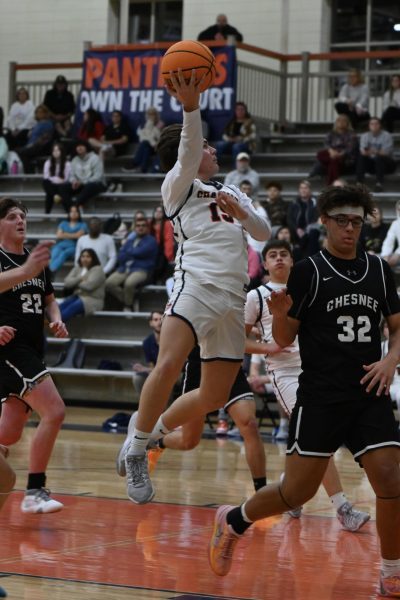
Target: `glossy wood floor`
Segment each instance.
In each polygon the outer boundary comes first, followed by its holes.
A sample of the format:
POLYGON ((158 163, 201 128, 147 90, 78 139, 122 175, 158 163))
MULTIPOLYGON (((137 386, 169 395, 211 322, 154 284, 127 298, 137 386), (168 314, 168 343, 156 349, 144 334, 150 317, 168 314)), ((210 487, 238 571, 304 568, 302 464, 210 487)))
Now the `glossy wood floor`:
MULTIPOLYGON (((115 456, 125 436, 94 431, 112 412, 93 409, 69 409, 66 423, 69 427, 60 433, 48 473, 48 484, 54 496, 66 505, 62 512, 46 515, 23 515, 19 507, 25 482, 28 447, 34 428, 26 428, 23 440, 12 449, 10 461, 17 472, 16 488, 0 516, 0 570, 4 575, 0 583, 7 591, 9 598, 33 600, 84 600, 94 598, 103 600, 152 599, 198 600, 207 598, 272 600, 364 600, 377 598, 379 559, 374 519, 357 534, 342 531, 327 497, 322 490, 306 507, 300 521, 286 516, 269 518, 255 525, 239 543, 231 574, 224 578, 214 576, 208 566, 206 550, 216 506, 222 503, 237 504, 253 492, 242 441, 206 439, 193 451, 184 453, 169 451, 164 453, 154 474, 157 493, 154 503, 138 507, 126 499, 124 479, 117 477, 114 466, 115 456)), ((339 450, 337 461, 345 490, 351 500, 374 516, 373 495, 364 474, 346 450, 339 450)), ((269 481, 277 480, 282 470, 285 446, 267 443, 269 481)))

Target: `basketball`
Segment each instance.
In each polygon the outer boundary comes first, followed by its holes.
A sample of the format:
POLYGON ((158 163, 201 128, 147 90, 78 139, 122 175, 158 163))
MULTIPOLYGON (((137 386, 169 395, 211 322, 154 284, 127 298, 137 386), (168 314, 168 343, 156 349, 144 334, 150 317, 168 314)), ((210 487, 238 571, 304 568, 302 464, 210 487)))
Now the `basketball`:
POLYGON ((172 45, 167 51, 163 57, 161 63, 161 72, 167 85, 171 88, 170 71, 177 75, 180 68, 186 81, 190 80, 193 69, 196 69, 196 81, 199 81, 205 73, 206 76, 199 90, 204 91, 212 85, 216 74, 215 61, 215 57, 209 48, 200 42, 188 40, 184 40, 172 45))

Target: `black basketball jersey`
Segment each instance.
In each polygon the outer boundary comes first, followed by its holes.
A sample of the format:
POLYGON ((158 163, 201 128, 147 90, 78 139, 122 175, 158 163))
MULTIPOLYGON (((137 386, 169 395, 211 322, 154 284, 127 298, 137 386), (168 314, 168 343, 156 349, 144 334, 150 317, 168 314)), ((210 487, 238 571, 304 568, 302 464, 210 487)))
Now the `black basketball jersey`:
POLYGON ((360 386, 360 380, 366 373, 363 367, 381 359, 381 344, 380 325, 381 317, 400 312, 400 303, 389 266, 377 256, 361 253, 353 260, 338 259, 324 250, 295 265, 288 282, 288 292, 294 300, 289 316, 300 320, 299 333, 299 342, 302 365, 302 373, 299 380, 299 395, 305 401, 312 396, 313 402, 319 393, 323 396, 320 401, 335 401, 348 400, 355 396, 364 395, 366 386, 360 386))
MULTIPOLYGON (((16 329, 16 334, 12 341, 4 346, 0 346, 0 355, 7 354, 8 349, 21 345, 33 348, 41 355, 43 351, 43 334, 45 307, 45 297, 53 293, 53 288, 47 268, 37 276, 16 285, 11 289, 0 294, 0 326, 10 325, 16 329)), ((1 273, 20 266, 27 260, 29 253, 25 248, 23 255, 10 253, 0 249, 0 267, 1 273)))

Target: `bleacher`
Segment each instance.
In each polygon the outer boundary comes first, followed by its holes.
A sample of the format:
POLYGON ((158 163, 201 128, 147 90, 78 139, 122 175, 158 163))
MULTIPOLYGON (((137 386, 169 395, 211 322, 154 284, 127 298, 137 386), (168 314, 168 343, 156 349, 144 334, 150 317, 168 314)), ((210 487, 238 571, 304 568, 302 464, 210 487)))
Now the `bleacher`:
MULTIPOLYGON (((66 341, 48 337, 46 359, 60 392, 67 401, 77 401, 118 404, 136 401, 131 378, 131 363, 142 360, 141 340, 148 334, 148 319, 150 310, 164 308, 167 296, 163 285, 152 285, 142 288, 135 301, 135 311, 131 313, 104 310, 87 317, 77 317, 68 324, 70 336, 82 339, 86 346, 85 369, 64 369, 53 367, 66 341), (100 371, 97 367, 102 359, 117 361, 122 365, 122 371, 100 371)), ((306 178, 315 159, 315 151, 322 147, 326 133, 331 127, 331 123, 312 125, 300 124, 286 133, 265 133, 260 136, 259 151, 252 156, 251 165, 260 173, 261 183, 259 199, 265 197, 265 182, 278 179, 283 184, 283 196, 287 202, 295 198, 300 180, 306 178)), ((104 192, 85 206, 84 219, 99 215, 104 221, 116 212, 120 213, 123 221, 130 225, 135 210, 143 209, 149 217, 153 210, 161 201, 160 188, 163 176, 159 174, 136 174, 122 172, 120 167, 126 165, 128 157, 121 157, 106 163, 107 181, 116 180, 122 184, 122 192, 104 192)), ((58 221, 66 215, 60 205, 54 207, 50 215, 44 214, 44 193, 41 185, 42 177, 40 171, 33 175, 0 176, 0 196, 10 195, 23 201, 29 209, 28 222, 28 241, 54 238, 58 221)), ((376 195, 376 200, 382 209, 385 220, 389 222, 395 217, 395 203, 400 197, 400 185, 397 173, 385 177, 385 191, 376 195)), ((57 274, 54 284, 56 295, 62 298, 63 280, 73 263, 66 263, 57 274)), ((225 174, 233 167, 229 157, 225 157, 218 178, 222 181, 225 174)), ((317 178, 312 184, 315 194, 325 183, 317 178)), ((395 145, 399 143, 400 134, 395 134, 395 145)), ((346 177, 350 181, 355 177, 346 177)))

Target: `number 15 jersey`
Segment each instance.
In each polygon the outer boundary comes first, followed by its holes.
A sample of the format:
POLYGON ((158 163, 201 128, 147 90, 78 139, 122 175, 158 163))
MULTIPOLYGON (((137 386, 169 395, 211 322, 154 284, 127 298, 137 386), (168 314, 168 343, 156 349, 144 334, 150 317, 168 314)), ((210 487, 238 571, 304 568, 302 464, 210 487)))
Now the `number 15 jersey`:
POLYGON ((361 253, 353 260, 338 259, 325 250, 296 264, 293 268, 288 283, 288 292, 294 301, 288 315, 299 320, 299 343, 302 366, 302 373, 299 379, 299 394, 305 402, 310 398, 324 402, 329 401, 340 402, 364 395, 366 386, 359 382, 366 373, 363 367, 381 359, 380 317, 400 313, 400 303, 389 265, 376 256, 361 253))

